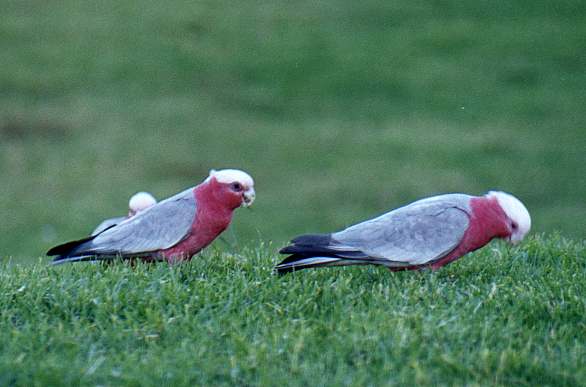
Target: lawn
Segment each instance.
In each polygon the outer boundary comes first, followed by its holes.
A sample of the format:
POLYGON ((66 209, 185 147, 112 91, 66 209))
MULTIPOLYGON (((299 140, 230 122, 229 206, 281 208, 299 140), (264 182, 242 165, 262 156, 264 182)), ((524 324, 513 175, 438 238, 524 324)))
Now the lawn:
POLYGON ((586 232, 586 110, 584 106, 586 83, 586 9, 580 0, 540 1, 517 0, 461 2, 456 0, 274 1, 40 1, 0 0, 0 292, 0 384, 156 384, 163 379, 173 383, 306 384, 483 383, 504 384, 572 384, 584 381, 584 236, 586 232), (497 243, 436 273, 389 273, 381 268, 358 268, 309 271, 280 279, 270 275, 278 250, 290 237, 303 233, 334 231, 419 198, 445 192, 480 194, 492 189, 506 190, 520 198, 532 213, 534 238, 514 250, 497 243), (257 200, 251 210, 238 210, 232 227, 204 255, 181 267, 73 265, 51 269, 43 252, 53 245, 85 235, 104 218, 124 214, 129 196, 144 189, 163 199, 203 180, 211 168, 243 168, 256 178, 257 200))
POLYGON ((564 385, 582 385, 586 377, 586 325, 584 319, 586 311, 586 246, 555 237, 533 238, 517 249, 496 244, 437 271, 390 273, 384 268, 335 268, 300 272, 280 278, 272 274, 273 246, 264 246, 234 254, 210 250, 191 263, 172 267, 165 265, 99 265, 77 264, 49 267, 42 261, 29 266, 5 263, 0 270, 0 343, 0 385, 208 385, 212 384, 265 385, 407 385, 419 384, 564 385))

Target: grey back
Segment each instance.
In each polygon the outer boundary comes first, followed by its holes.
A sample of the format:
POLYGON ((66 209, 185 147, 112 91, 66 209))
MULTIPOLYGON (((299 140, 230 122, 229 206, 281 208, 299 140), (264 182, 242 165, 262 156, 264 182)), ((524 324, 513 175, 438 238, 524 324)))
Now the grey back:
POLYGON ((137 254, 165 249, 172 247, 188 236, 196 215, 196 204, 192 187, 149 208, 105 231, 92 240, 84 249, 86 253, 105 254, 115 254, 126 255, 137 254))
POLYGON ((357 224, 337 233, 332 234, 332 248, 343 250, 356 250, 361 251, 374 258, 380 258, 395 262, 400 262, 412 265, 425 264, 443 257, 455 248, 461 241, 469 225, 470 203, 471 196, 462 194, 448 194, 430 198, 426 198, 384 214, 374 219, 357 224))

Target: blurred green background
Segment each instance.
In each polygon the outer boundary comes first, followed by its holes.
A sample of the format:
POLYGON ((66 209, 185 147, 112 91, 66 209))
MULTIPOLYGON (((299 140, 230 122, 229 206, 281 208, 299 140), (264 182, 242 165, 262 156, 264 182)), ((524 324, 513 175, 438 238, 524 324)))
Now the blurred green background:
POLYGON ((535 232, 561 231, 568 236, 582 239, 586 230, 586 108, 586 9, 582 1, 415 1, 219 1, 64 1, 0 0, 0 256, 37 257, 51 245, 87 234, 102 218, 125 213, 129 195, 145 189, 162 199, 204 179, 210 168, 238 167, 250 172, 257 181, 257 201, 252 211, 240 210, 226 238, 233 248, 263 239, 280 243, 299 233, 332 231, 424 196, 453 191, 481 194, 490 189, 509 190, 524 201, 533 215, 535 232))

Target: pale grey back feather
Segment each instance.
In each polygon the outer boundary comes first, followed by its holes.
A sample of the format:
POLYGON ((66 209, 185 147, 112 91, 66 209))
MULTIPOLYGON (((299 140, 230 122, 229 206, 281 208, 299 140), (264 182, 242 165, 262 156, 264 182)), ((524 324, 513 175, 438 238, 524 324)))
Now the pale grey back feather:
POLYGON ((93 236, 98 234, 108 228, 115 225, 120 223, 125 220, 126 220, 126 217, 115 217, 117 218, 113 218, 107 219, 103 221, 94 229, 90 235, 93 236))
POLYGON ((371 257, 389 260, 389 266, 402 266, 393 264, 398 262, 410 265, 416 265, 429 263, 444 256, 453 250, 461 241, 469 225, 470 203, 471 196, 462 194, 449 194, 423 199, 397 209, 371 220, 363 222, 336 233, 332 234, 331 248, 346 251, 352 250, 361 251, 371 257))
POLYGON ((166 249, 174 246, 188 236, 196 214, 196 203, 193 193, 193 188, 188 189, 157 204, 120 223, 116 226, 103 232, 90 242, 88 246, 84 246, 84 252, 100 254, 113 254, 128 255, 149 252, 166 249))

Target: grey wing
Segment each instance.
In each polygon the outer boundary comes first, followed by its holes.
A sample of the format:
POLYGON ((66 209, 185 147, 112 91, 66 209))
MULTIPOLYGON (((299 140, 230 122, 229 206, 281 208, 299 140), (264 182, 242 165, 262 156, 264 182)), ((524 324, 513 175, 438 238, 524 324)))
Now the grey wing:
POLYGON ((115 217, 117 218, 113 218, 107 219, 103 221, 94 229, 90 235, 92 236, 96 235, 100 233, 108 228, 118 224, 126 220, 126 217, 115 217))
POLYGON ((370 257, 411 265, 418 265, 432 262, 444 256, 454 249, 461 241, 469 225, 469 208, 467 198, 462 195, 445 195, 444 200, 438 200, 438 198, 426 199, 398 209, 369 221, 358 224, 347 229, 332 235, 332 248, 348 251, 352 249, 363 252, 370 257))
POLYGON ((172 247, 187 237, 196 215, 196 202, 191 188, 151 207, 109 229, 100 234, 84 247, 84 253, 93 254, 110 254, 129 255, 155 251, 172 247))

